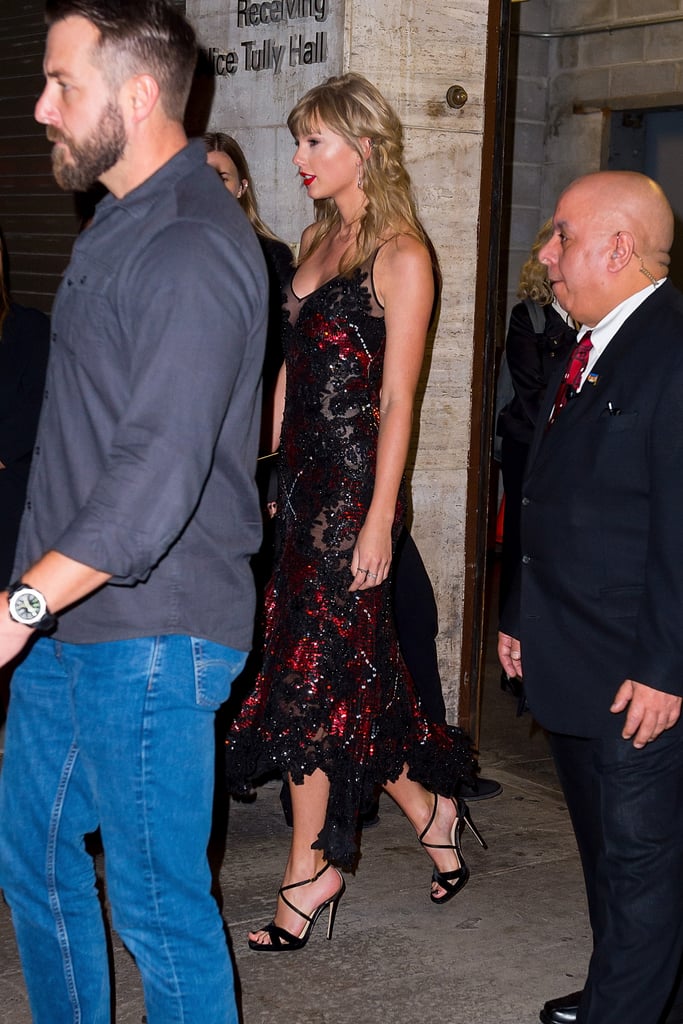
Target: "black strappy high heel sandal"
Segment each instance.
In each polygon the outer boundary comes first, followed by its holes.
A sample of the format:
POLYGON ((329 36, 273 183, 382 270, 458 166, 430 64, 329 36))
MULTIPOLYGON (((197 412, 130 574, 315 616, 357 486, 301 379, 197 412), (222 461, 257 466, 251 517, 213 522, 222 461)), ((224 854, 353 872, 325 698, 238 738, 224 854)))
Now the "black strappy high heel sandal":
POLYGON ((426 849, 453 849, 456 853, 460 864, 459 868, 451 871, 443 872, 434 867, 431 880, 444 890, 443 895, 437 897, 432 890, 430 897, 433 903, 444 904, 453 898, 468 882, 470 875, 469 869, 463 858, 461 847, 461 838, 466 824, 483 849, 488 849, 487 844, 472 820, 468 806, 463 799, 453 799, 457 813, 451 832, 450 844, 434 844, 423 841, 433 823, 436 815, 439 795, 435 794, 434 806, 428 823, 418 838, 421 845, 426 849))
POLYGON ((281 887, 278 893, 284 903, 304 920, 305 924, 301 933, 297 936, 279 927, 273 921, 263 928, 270 938, 270 943, 260 943, 249 938, 248 943, 250 949, 257 951, 284 951, 297 950, 304 947, 317 920, 324 910, 329 907, 329 913, 327 933, 327 939, 331 940, 338 904, 346 888, 345 881, 338 870, 341 885, 336 894, 326 900, 309 915, 298 908, 286 897, 285 892, 317 881, 330 866, 327 862, 322 869, 311 878, 281 887))

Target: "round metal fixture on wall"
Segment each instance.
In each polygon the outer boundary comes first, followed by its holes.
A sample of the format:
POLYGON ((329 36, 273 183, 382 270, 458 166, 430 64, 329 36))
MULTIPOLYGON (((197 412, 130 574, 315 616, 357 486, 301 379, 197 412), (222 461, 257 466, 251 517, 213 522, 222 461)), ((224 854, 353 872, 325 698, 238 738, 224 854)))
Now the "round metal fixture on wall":
POLYGON ((453 85, 448 90, 446 94, 446 103, 452 108, 459 109, 463 107, 468 100, 468 95, 465 89, 460 85, 453 85))

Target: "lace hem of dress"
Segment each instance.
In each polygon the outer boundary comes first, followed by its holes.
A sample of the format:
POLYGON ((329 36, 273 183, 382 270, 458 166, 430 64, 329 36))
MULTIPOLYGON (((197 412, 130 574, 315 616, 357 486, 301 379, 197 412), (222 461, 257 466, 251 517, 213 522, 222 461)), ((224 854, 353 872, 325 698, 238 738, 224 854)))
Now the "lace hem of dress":
POLYGON ((326 859, 344 869, 353 869, 358 859, 358 815, 371 801, 384 783, 397 780, 407 764, 409 778, 432 792, 448 797, 456 796, 460 782, 473 782, 477 765, 469 736, 456 726, 428 725, 421 719, 422 730, 419 736, 414 735, 403 745, 383 752, 378 750, 366 766, 361 768, 345 755, 343 748, 328 737, 320 744, 300 743, 294 738, 270 737, 269 743, 254 742, 254 733, 232 734, 226 742, 226 781, 230 792, 239 798, 248 795, 260 780, 276 771, 283 775, 290 774, 295 784, 300 784, 318 768, 328 776, 330 788, 325 824, 312 848, 324 851, 326 859))

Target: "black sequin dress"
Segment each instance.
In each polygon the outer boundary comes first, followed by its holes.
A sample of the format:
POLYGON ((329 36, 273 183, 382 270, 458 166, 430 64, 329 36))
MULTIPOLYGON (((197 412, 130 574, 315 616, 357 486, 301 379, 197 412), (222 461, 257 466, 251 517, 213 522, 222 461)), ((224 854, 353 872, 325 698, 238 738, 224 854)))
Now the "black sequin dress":
MULTIPOLYGON (((389 582, 366 591, 349 593, 351 555, 372 497, 379 421, 379 400, 386 333, 383 313, 372 288, 373 258, 349 278, 336 277, 302 300, 289 287, 286 292, 284 344, 287 373, 287 389, 281 438, 278 494, 279 536, 274 574, 266 594, 266 639, 262 671, 228 736, 226 754, 228 786, 236 794, 247 792, 250 782, 275 768, 291 773, 296 783, 319 767, 330 777, 330 793, 326 821, 317 843, 328 859, 344 867, 351 865, 357 853, 357 815, 381 783, 396 780, 407 763, 410 777, 442 795, 454 795, 460 779, 472 777, 473 761, 469 736, 454 727, 429 724, 420 713, 411 680, 399 653, 392 614, 389 582)), ((397 503, 393 540, 400 531, 405 504, 403 491, 397 503)))

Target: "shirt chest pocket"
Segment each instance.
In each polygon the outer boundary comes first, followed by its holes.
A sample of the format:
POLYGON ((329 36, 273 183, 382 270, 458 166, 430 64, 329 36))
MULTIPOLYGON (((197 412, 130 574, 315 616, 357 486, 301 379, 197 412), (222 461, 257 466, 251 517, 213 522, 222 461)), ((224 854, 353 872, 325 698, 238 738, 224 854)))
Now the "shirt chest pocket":
POLYGON ((71 265, 67 270, 59 290, 53 311, 53 344, 80 359, 87 353, 89 359, 104 346, 109 347, 110 335, 116 325, 109 297, 113 277, 109 271, 96 265, 88 267, 82 260, 80 265, 71 265))

